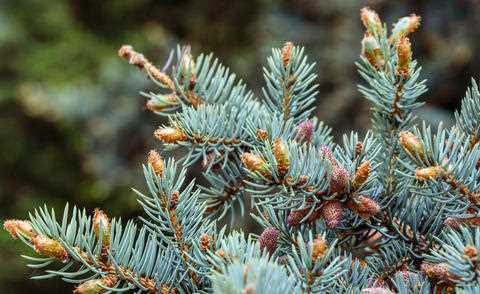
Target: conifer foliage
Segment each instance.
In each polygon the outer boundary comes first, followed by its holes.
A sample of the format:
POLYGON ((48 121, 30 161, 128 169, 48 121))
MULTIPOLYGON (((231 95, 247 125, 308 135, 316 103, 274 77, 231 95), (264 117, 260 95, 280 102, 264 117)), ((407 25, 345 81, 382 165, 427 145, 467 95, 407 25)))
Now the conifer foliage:
POLYGON ((83 209, 66 206, 61 216, 45 206, 34 210, 27 220, 6 220, 3 225, 13 238, 19 239, 36 251, 36 256, 23 256, 36 271, 44 270, 33 279, 58 278, 77 284, 74 293, 146 292, 157 293, 478 293, 480 289, 478 252, 480 248, 480 90, 473 79, 451 128, 416 123, 413 111, 423 105, 419 99, 427 90, 417 61, 413 59, 410 36, 420 25, 420 17, 413 14, 399 19, 390 31, 374 11, 363 7, 360 18, 365 28, 358 70, 364 81, 359 87, 360 93, 372 103, 372 129, 362 136, 352 131, 336 143, 330 135, 330 128, 312 115, 318 95, 315 68, 302 47, 286 42, 282 48, 274 49, 263 70, 265 85, 259 98, 211 54, 194 57, 189 46, 177 48, 161 70, 130 46, 121 46, 119 55, 146 73, 158 87, 158 92, 144 93, 147 108, 156 114, 168 117, 168 123, 159 127, 153 134, 162 144, 162 151, 151 150, 143 167, 147 186, 134 192, 144 212, 139 221, 111 218, 98 208, 90 215, 83 209), (247 212, 264 230, 259 236, 216 225, 223 218, 246 217, 247 212), (201 165, 205 185, 186 181, 193 164, 201 165), (177 158, 167 156, 173 149, 181 149, 177 158))

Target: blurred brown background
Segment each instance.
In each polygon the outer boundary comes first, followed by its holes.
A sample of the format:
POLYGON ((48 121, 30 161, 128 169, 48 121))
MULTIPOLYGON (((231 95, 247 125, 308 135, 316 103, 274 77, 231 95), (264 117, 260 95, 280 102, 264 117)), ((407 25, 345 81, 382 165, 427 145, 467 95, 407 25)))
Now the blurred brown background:
MULTIPOLYGON (((216 0, 184 1, 124 0, 103 1, 85 0, 2 0, 0 7, 0 218, 24 218, 27 212, 44 203, 61 210, 66 201, 92 209, 99 205, 112 215, 132 217, 141 213, 130 187, 144 188, 140 165, 149 149, 155 146, 151 131, 160 123, 158 118, 145 110, 139 91, 153 86, 143 75, 116 56, 117 47, 128 42, 158 64, 163 63, 170 49, 178 43, 191 43, 194 53, 213 51, 258 93, 262 84, 261 67, 272 46, 280 47, 286 39, 304 45, 311 58, 317 61, 320 87, 317 115, 333 127, 337 136, 351 129, 362 131, 369 127, 368 106, 355 89, 359 79, 353 63, 359 56, 362 31, 358 9, 367 5, 377 10, 385 22, 392 23, 399 17, 415 12, 423 17, 421 29, 413 36, 414 55, 423 66, 430 90, 423 98, 428 104, 418 115, 434 123, 452 120, 452 112, 459 104, 471 76, 475 77, 480 71, 480 55, 476 54, 480 46, 480 2, 475 0, 358 1, 316 0, 294 0, 290 1, 256 0, 222 1, 216 0)), ((25 268, 26 261, 17 254, 30 252, 12 239, 2 230, 0 234, 0 256, 3 269, 0 273, 0 293, 69 293, 72 287, 56 280, 34 281, 27 279, 35 270, 25 268)))

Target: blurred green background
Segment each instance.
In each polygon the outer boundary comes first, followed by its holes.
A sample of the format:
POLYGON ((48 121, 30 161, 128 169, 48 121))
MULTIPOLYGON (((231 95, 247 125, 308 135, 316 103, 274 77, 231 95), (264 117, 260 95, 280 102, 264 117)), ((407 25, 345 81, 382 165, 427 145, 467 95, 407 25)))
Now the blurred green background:
MULTIPOLYGON (((286 39, 305 46, 310 57, 318 62, 320 90, 317 115, 333 127, 336 136, 351 129, 362 131, 369 127, 368 106, 355 89, 359 79, 353 63, 359 56, 362 31, 358 9, 367 5, 377 10, 384 21, 391 22, 414 11, 423 17, 421 29, 413 36, 414 55, 423 66, 430 90, 424 97, 427 105, 418 115, 434 123, 451 121, 453 109, 457 108, 471 77, 480 73, 480 55, 476 54, 480 46, 480 2, 475 0, 358 1, 316 0, 293 0, 289 1, 257 0, 222 1, 218 0, 181 1, 125 0, 104 1, 82 0, 2 0, 0 6, 0 218, 24 218, 29 210, 45 203, 60 210, 66 201, 92 209, 100 205, 111 215, 133 217, 141 213, 130 187, 144 188, 140 165, 148 150, 156 146, 151 133, 161 121, 144 108, 144 99, 138 94, 140 90, 154 89, 152 83, 134 68, 118 58, 116 51, 124 43, 132 44, 157 64, 163 64, 170 49, 178 43, 191 43, 194 53, 213 51, 258 93, 262 84, 261 67, 271 47, 280 47, 286 39)), ((25 268, 26 262, 17 255, 30 251, 12 240, 3 229, 0 233, 0 256, 3 269, 0 273, 0 293, 69 293, 73 287, 56 280, 34 281, 28 279, 35 270, 25 268)))

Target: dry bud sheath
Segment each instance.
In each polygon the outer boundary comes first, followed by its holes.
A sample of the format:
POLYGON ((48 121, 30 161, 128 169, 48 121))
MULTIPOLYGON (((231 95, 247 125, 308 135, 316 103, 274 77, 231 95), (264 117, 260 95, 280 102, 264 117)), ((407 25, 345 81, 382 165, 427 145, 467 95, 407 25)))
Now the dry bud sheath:
POLYGON ((168 75, 162 72, 152 64, 144 56, 144 55, 135 51, 132 46, 128 45, 123 45, 118 51, 118 55, 123 58, 129 61, 129 63, 136 66, 141 69, 145 69, 154 79, 162 84, 167 88, 174 90, 175 86, 173 82, 168 75))
POLYGON ((277 163, 277 166, 279 174, 283 175, 287 173, 289 168, 289 163, 290 165, 289 158, 288 149, 286 145, 281 139, 278 138, 274 140, 272 148, 273 153, 277 163))
POLYGON ((246 167, 246 168, 252 172, 256 172, 264 176, 268 176, 270 174, 266 162, 258 155, 251 153, 246 152, 248 153, 243 153, 241 156, 241 160, 246 167))
POLYGON ((38 235, 31 239, 35 249, 39 254, 49 257, 55 258, 63 261, 68 259, 68 253, 59 242, 55 240, 42 235, 38 235))
POLYGON ((34 231, 30 221, 18 220, 6 220, 4 223, 4 227, 9 233, 13 239, 17 239, 19 234, 29 239, 30 239, 36 235, 35 231, 34 231))
POLYGON ((443 224, 448 227, 457 229, 458 228, 459 228, 462 223, 462 221, 460 219, 451 217, 449 217, 444 220, 443 224))
POLYGON ((407 131, 401 131, 399 134, 399 142, 402 147, 411 155, 413 156, 417 156, 421 158, 425 155, 424 150, 423 142, 415 135, 411 132, 407 131))
POLYGON ((102 245, 106 247, 107 246, 109 246, 110 240, 110 235, 111 225, 108 216, 101 210, 97 208, 94 210, 93 223, 93 227, 95 234, 98 240, 102 235, 102 245))
POLYGON ((166 128, 161 128, 157 129, 154 133, 154 136, 159 140, 165 143, 176 143, 180 141, 184 141, 187 140, 187 136, 180 130, 176 128, 168 127, 164 127, 166 128))
POLYGON ((287 41, 284 45, 281 51, 282 57, 282 59, 284 67, 287 67, 290 62, 293 49, 294 49, 294 46, 292 42, 287 41))
POLYGON ((161 177, 163 175, 164 169, 164 162, 159 153, 155 150, 151 150, 148 155, 148 159, 147 157, 148 162, 152 167, 154 172, 156 175, 161 177))

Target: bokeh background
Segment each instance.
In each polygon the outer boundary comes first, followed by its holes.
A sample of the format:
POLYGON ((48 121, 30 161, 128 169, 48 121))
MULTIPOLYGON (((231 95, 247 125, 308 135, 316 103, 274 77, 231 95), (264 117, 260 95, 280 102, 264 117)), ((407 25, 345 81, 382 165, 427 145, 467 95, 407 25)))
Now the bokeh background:
MULTIPOLYGON (((130 187, 144 188, 140 165, 147 151, 156 145, 151 134, 161 120, 144 109, 144 100, 139 94, 140 90, 153 89, 153 85, 137 70, 118 58, 116 52, 121 44, 130 43, 156 63, 162 65, 170 49, 178 43, 191 43, 194 53, 213 51, 258 93, 262 85, 261 68, 271 47, 280 47, 286 40, 305 45, 311 58, 317 61, 318 82, 320 86, 317 115, 333 127, 338 140, 343 132, 353 129, 362 132, 369 126, 369 106, 355 89, 359 79, 353 63, 359 56, 362 31, 358 9, 367 5, 377 10, 388 24, 413 11, 423 17, 421 29, 413 35, 414 55, 423 66, 430 90, 423 98, 428 104, 418 115, 433 123, 452 121, 452 111, 458 106, 471 77, 480 74, 480 2, 476 0, 355 1, 321 0, 227 0, 156 0, 1 0, 0 9, 0 218, 23 218, 30 210, 45 203, 60 210, 67 201, 90 209, 100 206, 111 215, 133 217, 141 213, 130 187)), ((30 252, 0 230, 0 293, 69 293, 73 287, 56 280, 34 281, 28 279, 35 270, 25 268, 25 262, 17 254, 30 252)))

